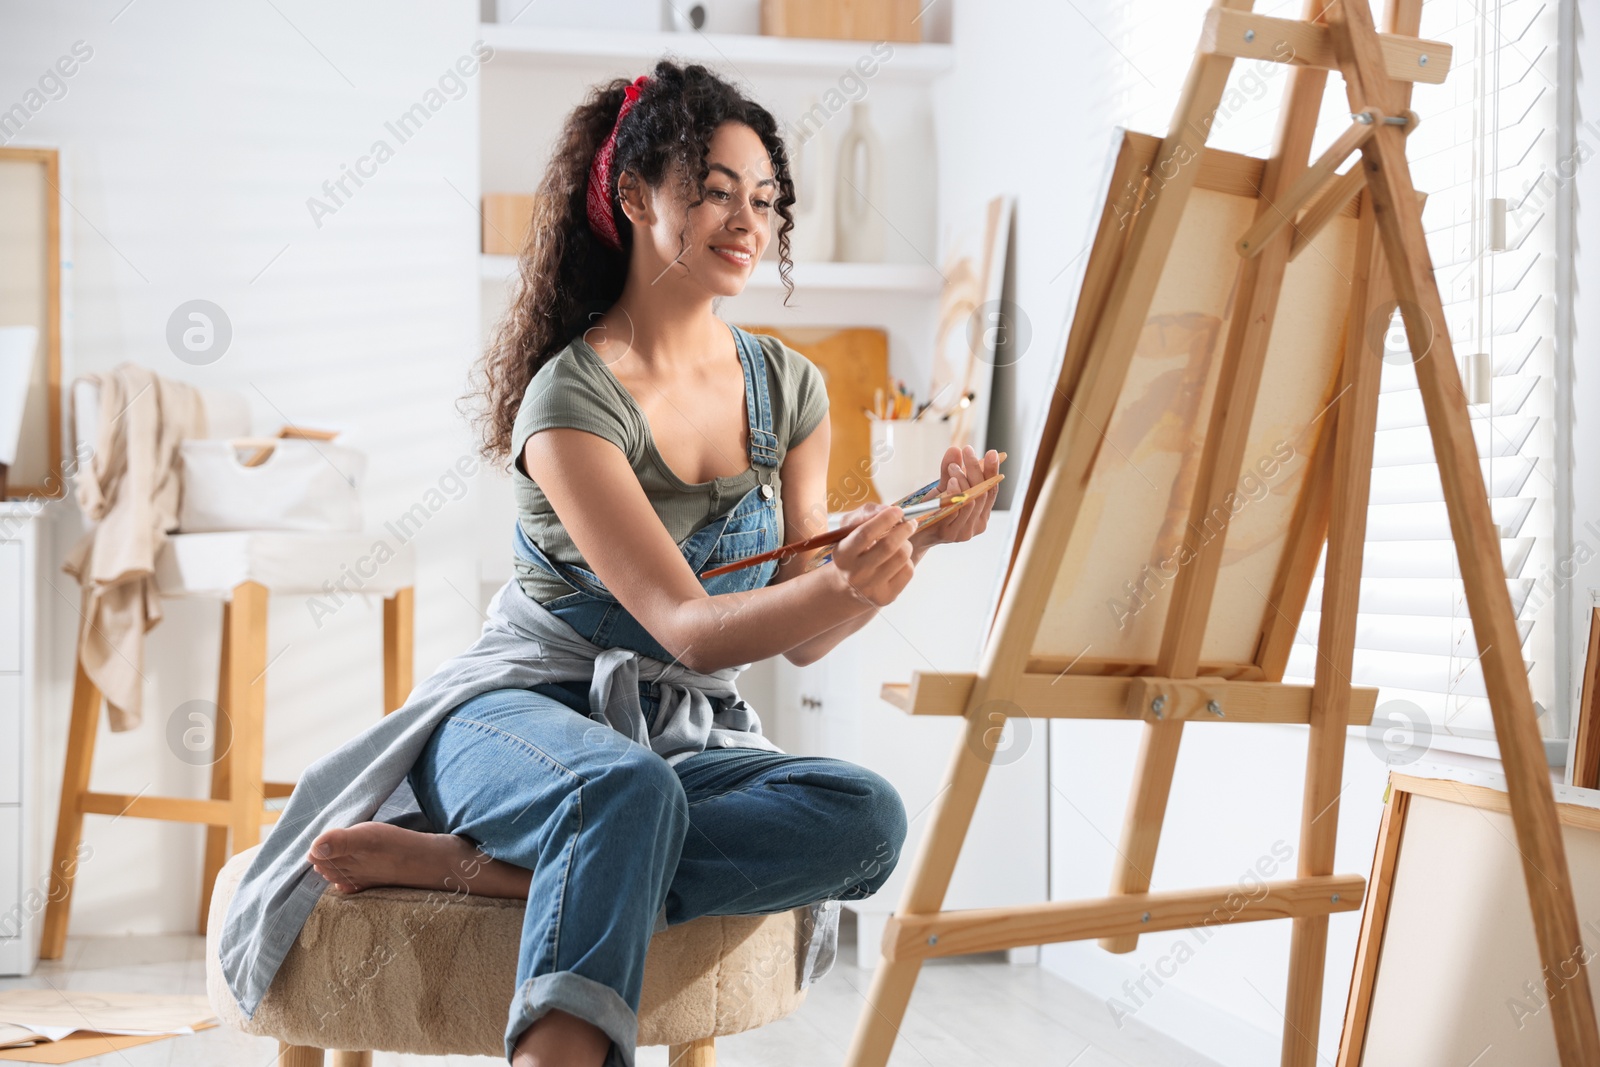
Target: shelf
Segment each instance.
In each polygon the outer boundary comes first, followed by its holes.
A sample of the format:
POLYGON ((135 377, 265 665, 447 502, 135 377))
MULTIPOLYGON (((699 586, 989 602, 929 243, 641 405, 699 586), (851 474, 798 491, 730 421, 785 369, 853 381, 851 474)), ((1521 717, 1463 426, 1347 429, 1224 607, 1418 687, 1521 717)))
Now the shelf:
MULTIPOLYGON (((857 291, 875 295, 889 293, 935 298, 940 294, 943 278, 933 267, 919 264, 858 263, 840 262, 800 262, 793 265, 790 276, 797 293, 808 291, 857 291)), ((514 276, 516 258, 508 255, 480 255, 481 273, 485 281, 506 281, 514 276)), ((776 262, 765 260, 756 264, 746 288, 759 290, 777 290, 782 288, 776 262)))
POLYGON ((494 62, 541 62, 580 66, 613 65, 621 60, 636 65, 651 63, 663 55, 723 68, 738 76, 761 74, 817 74, 836 78, 865 56, 879 63, 874 77, 927 82, 953 68, 954 50, 949 44, 888 42, 894 52, 886 59, 878 60, 872 48, 881 42, 829 40, 750 35, 634 31, 630 32, 519 26, 484 23, 479 25, 482 38, 494 51, 494 62))

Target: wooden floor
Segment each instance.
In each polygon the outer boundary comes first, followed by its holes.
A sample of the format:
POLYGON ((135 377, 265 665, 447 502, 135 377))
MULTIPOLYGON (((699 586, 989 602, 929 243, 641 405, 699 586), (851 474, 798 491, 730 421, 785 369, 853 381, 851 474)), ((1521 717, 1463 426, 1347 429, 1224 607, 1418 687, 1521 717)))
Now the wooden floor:
MULTIPOLYGON (((1032 1067, 1216 1067, 1215 1063, 1127 1019, 1119 1031, 1104 1003, 1039 967, 1008 965, 999 953, 930 961, 922 970, 890 1067, 1032 1067)), ((719 1067, 838 1067, 870 983, 870 974, 852 966, 853 924, 847 924, 841 936, 841 958, 829 974, 814 984, 799 1012, 759 1030, 718 1040, 719 1067)), ((176 935, 121 938, 69 938, 62 960, 45 961, 27 978, 0 978, 0 988, 69 988, 85 990, 204 993, 204 939, 197 936, 176 935)), ((276 1042, 217 1028, 75 1062, 89 1067, 272 1067, 276 1042)), ((477 1057, 421 1057, 381 1053, 374 1056, 374 1067, 491 1067, 504 1059, 477 1057)), ((666 1067, 665 1047, 640 1048, 637 1067, 666 1067)))

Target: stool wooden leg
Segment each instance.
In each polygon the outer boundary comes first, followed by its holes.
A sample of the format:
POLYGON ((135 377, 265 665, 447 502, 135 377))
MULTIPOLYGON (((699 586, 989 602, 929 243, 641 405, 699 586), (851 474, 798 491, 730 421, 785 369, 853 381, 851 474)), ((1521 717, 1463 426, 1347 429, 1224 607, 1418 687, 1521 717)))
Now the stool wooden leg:
POLYGON ((83 825, 82 796, 89 788, 101 703, 101 694, 85 672, 81 661, 77 661, 70 723, 49 884, 49 898, 44 919, 39 956, 44 959, 59 959, 63 956, 83 825))
POLYGON ((713 1038, 704 1038, 680 1045, 669 1046, 669 1067, 715 1067, 716 1056, 713 1038))
POLYGON ((322 1067, 324 1060, 324 1049, 289 1045, 279 1041, 279 1055, 273 1067, 322 1067))
MULTIPOLYGON (((230 798, 230 762, 225 758, 231 749, 231 717, 228 703, 230 696, 229 650, 232 631, 231 622, 233 603, 223 602, 219 672, 212 752, 211 799, 225 800, 230 798)), ((203 936, 207 931, 210 898, 219 872, 230 856, 228 826, 212 825, 207 828, 202 882, 199 906, 198 930, 203 936)))
POLYGON ((226 648, 228 689, 226 705, 231 723, 228 776, 233 817, 231 848, 239 852, 259 844, 264 809, 263 740, 266 683, 268 590, 263 585, 248 580, 233 588, 230 627, 226 648))
POLYGON ((332 1054, 332 1062, 331 1067, 371 1067, 372 1059, 372 1052, 365 1051, 335 1050, 332 1054))
POLYGON ((408 698, 413 687, 413 647, 414 631, 413 588, 406 587, 396 590, 393 596, 385 598, 383 613, 384 649, 384 714, 386 715, 402 706, 408 698))

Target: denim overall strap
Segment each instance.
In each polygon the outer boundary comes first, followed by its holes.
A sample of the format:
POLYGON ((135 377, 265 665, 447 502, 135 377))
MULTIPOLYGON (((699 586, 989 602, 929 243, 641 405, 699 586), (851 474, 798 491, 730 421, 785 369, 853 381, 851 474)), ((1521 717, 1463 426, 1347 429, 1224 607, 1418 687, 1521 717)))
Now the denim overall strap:
MULTIPOLYGON (((764 351, 754 336, 730 324, 745 376, 751 465, 760 483, 748 490, 733 508, 703 526, 677 545, 694 573, 778 546, 778 496, 775 486, 778 463, 764 351)), ((621 637, 638 625, 621 618, 621 605, 596 574, 584 567, 552 560, 528 538, 519 521, 514 523, 514 548, 517 556, 555 576, 574 591, 549 602, 554 613, 574 624, 590 638, 621 637)), ((755 588, 767 584, 777 569, 774 560, 701 581, 710 594, 755 588)), ((658 646, 650 639, 651 653, 658 646)))
POLYGON ((734 325, 728 324, 734 335, 745 370, 746 400, 749 417, 750 458, 753 466, 775 468, 782 462, 777 437, 773 430, 767 374, 763 349, 754 336, 734 325))

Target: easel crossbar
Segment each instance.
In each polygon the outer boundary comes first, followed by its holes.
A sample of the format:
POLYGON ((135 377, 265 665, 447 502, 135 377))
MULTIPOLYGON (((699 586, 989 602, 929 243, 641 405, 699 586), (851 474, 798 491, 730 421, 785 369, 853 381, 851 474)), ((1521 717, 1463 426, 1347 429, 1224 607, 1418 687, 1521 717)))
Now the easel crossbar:
POLYGON ((1084 901, 1061 901, 1021 906, 955 910, 919 915, 891 916, 881 945, 885 960, 928 958, 1088 939, 1102 936, 1218 926, 1240 922, 1327 915, 1361 908, 1366 879, 1353 875, 1333 875, 1200 889, 1120 895, 1084 901))
MULTIPOLYGON (((1044 718, 1308 724, 1311 720, 1314 687, 1309 685, 1202 678, 1174 679, 1139 676, 1071 676, 1031 672, 1022 675, 1013 699, 981 705, 974 711, 986 716, 1010 714, 1044 718)), ((978 679, 977 674, 915 671, 911 684, 885 683, 880 697, 912 715, 966 716, 978 679)), ((1378 693, 1377 688, 1352 688, 1349 725, 1366 726, 1372 721, 1378 693)))
MULTIPOLYGON (((1284 63, 1328 70, 1339 70, 1338 58, 1328 28, 1310 21, 1270 17, 1249 12, 1214 7, 1207 12, 1198 51, 1235 58, 1284 63)), ((1404 35, 1378 34, 1386 75, 1397 81, 1442 84, 1450 68, 1453 50, 1449 44, 1404 35)))

